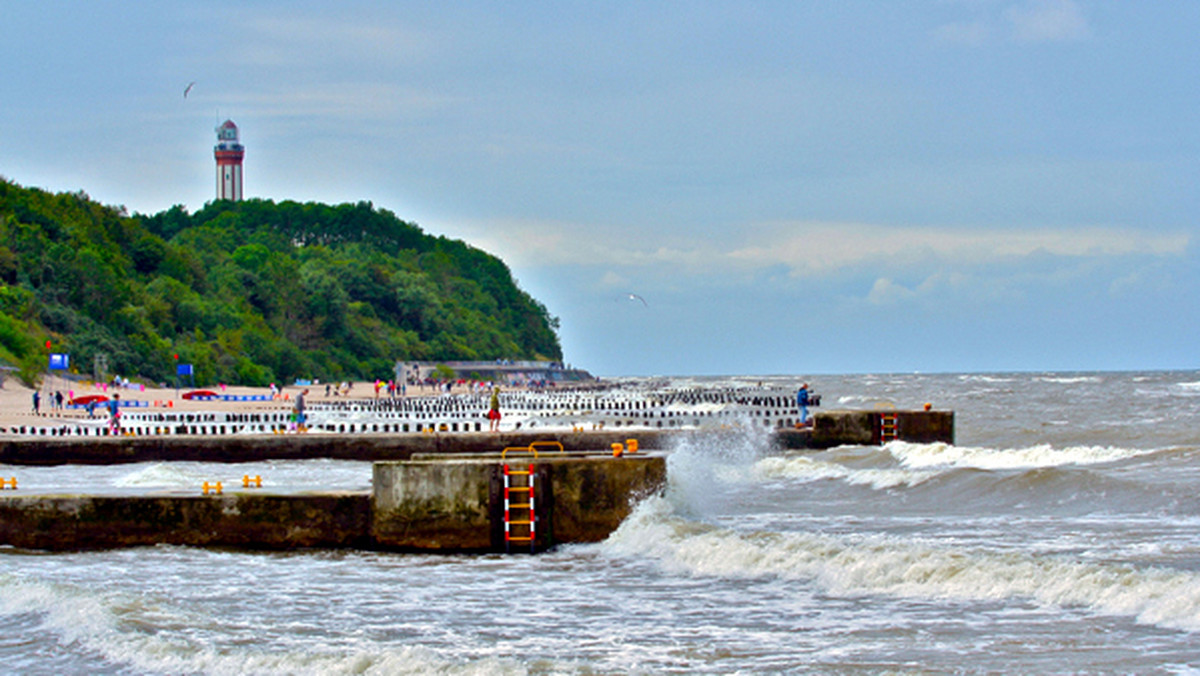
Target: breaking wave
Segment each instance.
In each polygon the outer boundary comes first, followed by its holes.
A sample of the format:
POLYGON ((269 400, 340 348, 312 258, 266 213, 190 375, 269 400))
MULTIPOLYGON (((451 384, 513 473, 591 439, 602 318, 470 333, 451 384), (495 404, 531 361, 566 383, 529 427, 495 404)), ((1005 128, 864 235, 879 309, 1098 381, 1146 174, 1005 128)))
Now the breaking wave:
POLYGON ((1057 449, 1045 443, 1024 448, 1000 449, 956 446, 942 443, 918 444, 903 442, 891 442, 883 448, 907 468, 925 468, 946 467, 994 470, 1047 468, 1071 465, 1090 465, 1115 462, 1157 452, 1151 449, 1136 449, 1094 446, 1079 446, 1057 449))
POLYGON ((845 535, 787 532, 745 532, 680 518, 668 498, 657 497, 644 501, 603 545, 603 552, 614 557, 649 557, 671 573, 730 579, 775 578, 806 583, 827 594, 844 597, 883 595, 910 599, 984 601, 1029 601, 1047 607, 1083 607, 1097 613, 1131 616, 1139 623, 1200 633, 1200 575, 1162 568, 1140 568, 1129 565, 1078 562, 1070 559, 1026 553, 953 548, 877 534, 845 535))
POLYGON ((936 471, 901 468, 853 468, 837 462, 818 459, 805 455, 765 457, 756 463, 749 474, 750 479, 759 481, 784 480, 806 482, 826 480, 841 480, 853 485, 865 485, 877 489, 883 489, 903 486, 912 487, 924 482, 937 475, 936 471))
POLYGON ((192 463, 167 463, 163 462, 146 465, 116 478, 113 483, 119 487, 142 488, 184 488, 197 485, 211 477, 211 472, 207 472, 205 467, 192 463))
MULTIPOLYGON (((203 619, 165 600, 157 600, 29 579, 9 574, 0 576, 0 621, 5 624, 34 624, 38 630, 58 637, 58 642, 82 649, 84 659, 98 660, 103 664, 151 673, 262 674, 387 674, 400 673, 449 675, 524 674, 528 669, 512 660, 492 658, 465 661, 446 658, 435 651, 418 646, 389 646, 363 640, 358 648, 315 650, 310 646, 272 648, 254 643, 242 646, 214 648, 204 640, 203 619), (194 631, 179 633, 170 628, 192 627, 194 631)), ((31 655, 29 664, 6 664, 10 669, 45 669, 47 656, 31 655)), ((87 664, 65 665, 62 672, 98 669, 94 661, 87 664)))

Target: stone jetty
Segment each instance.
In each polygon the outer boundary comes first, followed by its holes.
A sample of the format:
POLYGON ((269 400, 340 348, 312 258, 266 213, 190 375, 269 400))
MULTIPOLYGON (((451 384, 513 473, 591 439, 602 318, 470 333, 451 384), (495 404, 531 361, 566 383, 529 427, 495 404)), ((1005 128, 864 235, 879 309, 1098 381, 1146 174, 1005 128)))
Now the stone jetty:
POLYGON ((662 489, 667 479, 667 455, 681 444, 699 440, 709 444, 746 434, 768 435, 777 449, 819 449, 842 445, 875 445, 896 441, 954 443, 953 411, 919 410, 824 411, 815 415, 811 426, 797 427, 786 398, 762 396, 730 401, 658 399, 651 404, 580 398, 552 402, 530 398, 526 416, 501 433, 475 431, 475 411, 468 405, 457 418, 448 411, 428 411, 418 430, 386 417, 386 408, 361 403, 336 407, 339 416, 316 420, 310 433, 288 433, 281 425, 252 431, 244 426, 265 424, 245 413, 195 414, 191 421, 160 420, 154 432, 132 424, 114 436, 42 433, 8 434, 0 439, 0 463, 8 466, 125 463, 159 461, 241 462, 318 458, 374 461, 371 492, 322 492, 282 495, 230 488, 189 495, 90 496, 86 495, 22 495, 15 482, 0 493, 0 545, 53 551, 167 544, 275 550, 326 547, 433 552, 540 551, 561 543, 598 541, 609 535, 642 498, 662 489))

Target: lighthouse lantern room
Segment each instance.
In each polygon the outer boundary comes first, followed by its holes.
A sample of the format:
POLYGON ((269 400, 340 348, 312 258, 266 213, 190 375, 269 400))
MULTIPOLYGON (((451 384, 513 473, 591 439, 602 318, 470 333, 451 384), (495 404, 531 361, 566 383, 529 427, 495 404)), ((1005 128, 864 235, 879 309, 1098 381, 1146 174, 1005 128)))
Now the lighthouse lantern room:
POLYGON ((216 128, 217 143, 213 150, 216 163, 216 199, 223 200, 240 201, 243 197, 242 165, 244 154, 244 147, 239 143, 237 126, 229 119, 216 128))

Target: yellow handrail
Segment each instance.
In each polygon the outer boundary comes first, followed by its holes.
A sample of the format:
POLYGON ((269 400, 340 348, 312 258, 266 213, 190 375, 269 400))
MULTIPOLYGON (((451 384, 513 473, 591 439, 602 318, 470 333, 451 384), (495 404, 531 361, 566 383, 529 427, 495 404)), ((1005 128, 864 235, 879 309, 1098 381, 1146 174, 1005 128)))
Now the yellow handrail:
POLYGON ((531 453, 535 459, 538 457, 536 449, 532 445, 525 447, 507 447, 502 452, 502 459, 506 459, 506 456, 509 451, 531 453))
POLYGON ((563 444, 559 441, 553 440, 547 440, 543 441, 535 441, 530 444, 529 448, 532 449, 537 446, 542 446, 557 447, 560 453, 564 453, 565 451, 563 444))

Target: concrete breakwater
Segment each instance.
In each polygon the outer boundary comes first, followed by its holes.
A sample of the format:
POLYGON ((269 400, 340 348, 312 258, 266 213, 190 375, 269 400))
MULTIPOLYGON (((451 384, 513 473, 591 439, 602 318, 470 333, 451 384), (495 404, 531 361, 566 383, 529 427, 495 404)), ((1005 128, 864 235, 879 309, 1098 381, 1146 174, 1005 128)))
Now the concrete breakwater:
POLYGON ((0 464, 19 465, 98 464, 168 461, 246 462, 275 459, 308 459, 321 458, 374 461, 410 459, 414 454, 488 453, 507 446, 526 446, 535 441, 557 441, 568 451, 606 449, 636 437, 643 448, 669 450, 682 441, 748 433, 769 434, 778 449, 816 449, 842 445, 876 445, 893 440, 925 443, 954 441, 954 411, 873 410, 869 411, 832 411, 815 414, 811 428, 761 428, 753 423, 720 427, 682 428, 563 429, 513 430, 498 433, 478 432, 378 432, 287 434, 223 434, 219 426, 198 426, 194 435, 101 437, 45 436, 0 438, 0 464))
POLYGON ((374 491, 275 495, 249 490, 187 495, 112 496, 59 495, 21 496, 12 493, 0 497, 0 544, 35 550, 62 551, 164 544, 268 550, 307 548, 347 548, 431 552, 539 551, 560 543, 598 541, 610 534, 631 511, 638 498, 654 493, 666 483, 666 463, 663 454, 610 455, 554 453, 540 456, 528 448, 515 453, 448 459, 443 457, 379 463, 374 466, 374 491), (508 484, 515 474, 522 478, 514 485, 508 484), (513 497, 512 490, 525 490, 519 497, 513 497))
POLYGON ((85 495, 21 495, 15 490, 0 496, 0 545, 52 551, 163 544, 269 549, 340 547, 441 552, 476 552, 513 550, 538 551, 559 543, 600 541, 619 526, 638 499, 662 488, 667 480, 666 454, 678 444, 693 442, 717 446, 748 434, 769 434, 777 449, 814 449, 842 445, 868 445, 899 441, 953 443, 953 413, 944 411, 844 411, 817 414, 812 428, 763 430, 755 426, 703 429, 513 431, 501 433, 462 433, 350 435, 326 434, 84 438, 56 437, 0 441, 0 463, 8 465, 109 464, 156 461, 253 462, 263 460, 325 458, 375 461, 371 491, 274 495, 251 490, 200 495, 89 496, 85 495), (639 445, 643 452, 616 455, 614 445, 624 449, 639 445))

